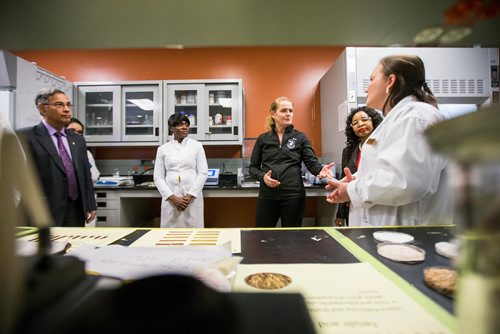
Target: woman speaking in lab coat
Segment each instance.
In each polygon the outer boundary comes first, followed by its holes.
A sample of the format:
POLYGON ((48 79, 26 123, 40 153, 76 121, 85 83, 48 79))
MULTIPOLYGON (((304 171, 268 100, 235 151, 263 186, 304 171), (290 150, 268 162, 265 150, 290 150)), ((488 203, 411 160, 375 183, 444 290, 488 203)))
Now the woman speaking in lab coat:
POLYGON ((204 228, 204 213, 202 189, 207 178, 208 168, 205 152, 201 143, 188 137, 190 122, 186 115, 177 113, 170 116, 168 120, 168 126, 173 134, 173 140, 161 145, 157 151, 154 172, 154 182, 162 197, 161 216, 161 227, 204 228))
POLYGON ((418 56, 402 55, 395 55, 382 58, 371 74, 367 92, 367 106, 382 111, 386 117, 364 144, 363 151, 357 172, 353 176, 349 170, 345 170, 346 177, 339 181, 330 179, 327 189, 336 189, 326 197, 330 203, 341 203, 350 201, 349 225, 370 225, 374 226, 395 225, 411 225, 451 223, 452 204, 450 191, 445 173, 446 159, 433 153, 427 143, 423 133, 427 127, 444 119, 436 107, 436 100, 425 81, 425 69, 422 60, 418 56))

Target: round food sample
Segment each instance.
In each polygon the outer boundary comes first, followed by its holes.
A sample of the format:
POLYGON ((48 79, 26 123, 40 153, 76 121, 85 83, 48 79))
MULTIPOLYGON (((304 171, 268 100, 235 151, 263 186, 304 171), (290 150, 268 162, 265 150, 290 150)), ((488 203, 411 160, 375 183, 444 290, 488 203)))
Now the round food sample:
POLYGON ((448 258, 453 259, 457 256, 458 252, 458 248, 457 244, 450 242, 439 242, 435 244, 435 248, 436 252, 440 255, 448 258))
POLYGON ((457 282, 457 273, 455 269, 443 267, 428 267, 424 269, 424 282, 431 288, 439 292, 448 296, 452 296, 456 290, 457 282))
POLYGON ((277 273, 258 273, 247 276, 244 281, 249 285, 255 288, 267 290, 281 289, 289 285, 292 281, 289 276, 277 273))
POLYGON ((410 263, 416 263, 421 262, 425 260, 425 251, 418 247, 411 245, 392 243, 382 243, 377 245, 377 253, 383 257, 393 261, 399 262, 410 263))
POLYGON ((399 232, 381 231, 377 231, 373 233, 373 236, 377 241, 382 242, 388 242, 402 244, 409 243, 414 241, 414 237, 408 234, 399 232))

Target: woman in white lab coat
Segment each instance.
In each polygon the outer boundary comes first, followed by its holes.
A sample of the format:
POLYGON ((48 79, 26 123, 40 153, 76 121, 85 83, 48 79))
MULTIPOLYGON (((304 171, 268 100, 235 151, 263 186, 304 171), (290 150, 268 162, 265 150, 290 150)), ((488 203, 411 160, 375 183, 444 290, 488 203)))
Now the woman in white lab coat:
POLYGON ((442 120, 442 116, 436 107, 436 100, 425 81, 425 69, 422 60, 416 56, 399 55, 382 58, 372 73, 367 90, 367 106, 384 112, 385 119, 365 142, 358 170, 354 175, 345 169, 346 177, 340 181, 330 180, 327 189, 335 189, 327 198, 328 202, 336 203, 351 202, 351 208, 349 217, 350 225, 368 225, 372 226, 438 224, 451 223, 452 207, 451 194, 445 173, 446 158, 433 153, 428 145, 423 133, 426 128, 442 120))
POLYGON ((190 121, 185 114, 173 114, 168 121, 168 125, 173 134, 174 139, 160 146, 157 151, 154 172, 154 182, 162 197, 161 216, 161 227, 204 228, 203 196, 202 192, 208 173, 208 166, 202 143, 188 137, 190 121))

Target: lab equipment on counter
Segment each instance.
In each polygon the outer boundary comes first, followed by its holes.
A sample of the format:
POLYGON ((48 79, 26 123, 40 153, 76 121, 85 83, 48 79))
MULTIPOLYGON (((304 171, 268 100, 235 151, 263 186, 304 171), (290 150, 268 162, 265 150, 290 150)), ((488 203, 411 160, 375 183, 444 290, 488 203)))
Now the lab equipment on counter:
POLYGON ((109 187, 128 186, 134 186, 134 181, 132 176, 101 176, 98 181, 94 184, 94 187, 109 187))
POLYGON ((205 183, 205 186, 218 186, 219 181, 219 177, 220 169, 208 169, 208 174, 207 179, 205 183))

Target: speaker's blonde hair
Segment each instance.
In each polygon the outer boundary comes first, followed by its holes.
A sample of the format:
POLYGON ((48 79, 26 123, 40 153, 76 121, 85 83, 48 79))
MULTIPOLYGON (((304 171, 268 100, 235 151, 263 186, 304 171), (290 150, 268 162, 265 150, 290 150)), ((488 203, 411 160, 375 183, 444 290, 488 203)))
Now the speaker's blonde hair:
MULTIPOLYGON (((284 96, 283 96, 276 98, 271 104, 269 112, 272 113, 277 111, 278 107, 281 102, 286 101, 290 102, 293 107, 293 102, 288 98, 284 96)), ((275 126, 275 122, 270 113, 265 120, 265 128, 267 131, 271 131, 275 126)))

